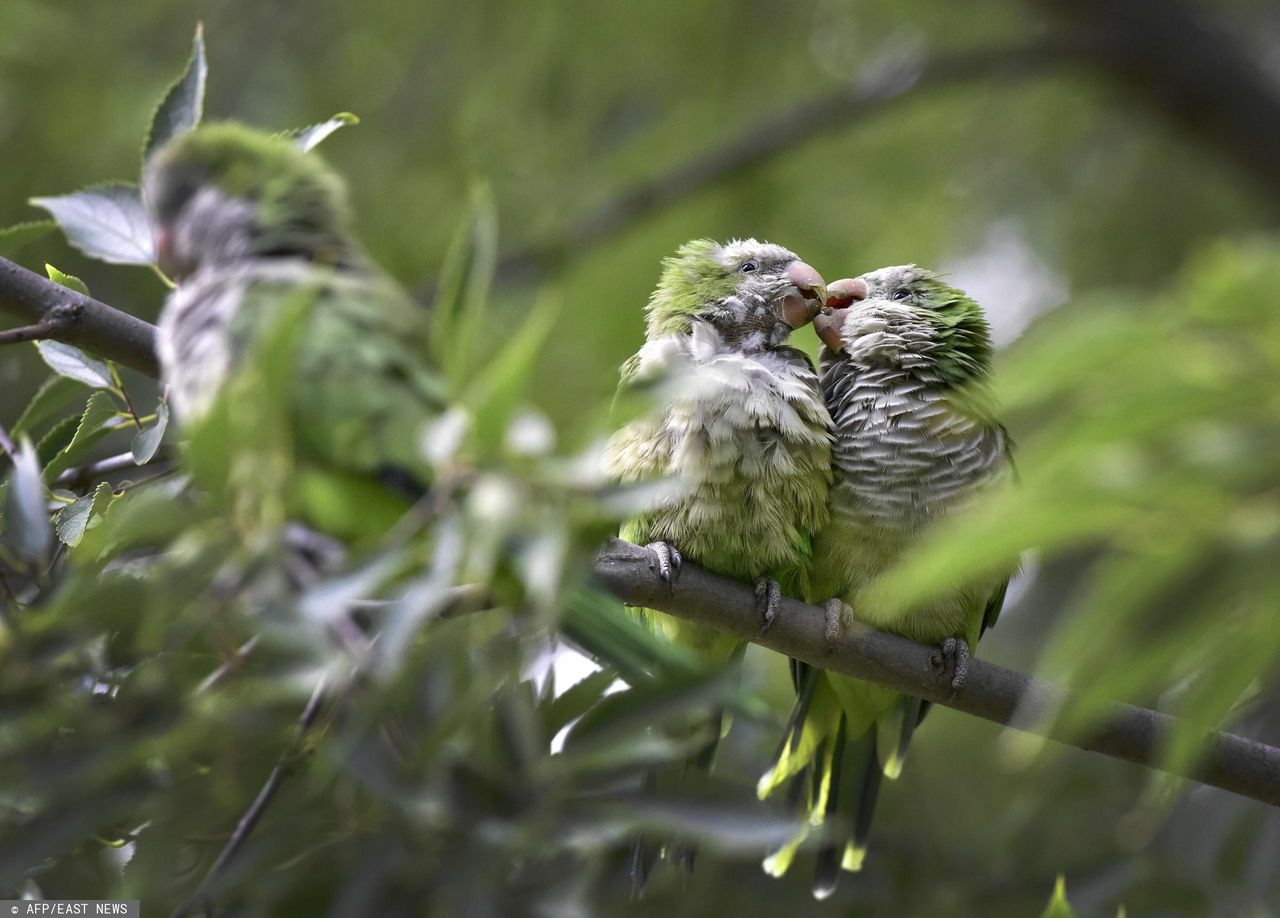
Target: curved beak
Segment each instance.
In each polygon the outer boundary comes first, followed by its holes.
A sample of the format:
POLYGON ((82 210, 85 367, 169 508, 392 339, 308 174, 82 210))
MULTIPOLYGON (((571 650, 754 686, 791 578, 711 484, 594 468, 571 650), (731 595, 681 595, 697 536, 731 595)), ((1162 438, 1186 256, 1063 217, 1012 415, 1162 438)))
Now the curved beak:
POLYGON ((820 274, 812 266, 800 261, 790 263, 784 275, 794 289, 785 293, 778 301, 781 318, 793 328, 799 328, 816 318, 827 297, 827 288, 820 274))
POLYGON ((867 284, 859 278, 845 278, 832 283, 828 288, 825 305, 820 314, 814 318, 814 327, 820 338, 827 347, 834 352, 840 352, 844 347, 843 332, 845 322, 854 303, 866 299, 868 292, 867 284))

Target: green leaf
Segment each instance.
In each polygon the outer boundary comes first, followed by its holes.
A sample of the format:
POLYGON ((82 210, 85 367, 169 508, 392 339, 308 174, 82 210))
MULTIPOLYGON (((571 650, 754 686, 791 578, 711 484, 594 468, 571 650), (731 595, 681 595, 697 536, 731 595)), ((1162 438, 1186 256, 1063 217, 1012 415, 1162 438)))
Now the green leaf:
POLYGON ((154 262, 154 246, 150 226, 136 185, 125 183, 112 183, 92 187, 66 195, 30 198, 30 203, 47 211, 56 219, 69 243, 92 258, 115 264, 149 265, 154 262))
POLYGON ((203 35, 203 23, 198 23, 195 30, 191 54, 185 71, 170 87, 154 112, 145 143, 143 155, 144 164, 156 150, 172 139, 196 127, 201 122, 208 70, 203 35))
POLYGON ((473 186, 468 219, 455 236, 446 255, 433 302, 431 340, 437 363, 442 369, 444 377, 457 392, 473 374, 483 320, 497 258, 497 211, 488 185, 473 186))
POLYGON ((604 696, 604 692, 619 678, 617 672, 611 668, 600 670, 584 677, 567 689, 546 707, 543 717, 544 730, 549 737, 556 735, 562 728, 583 715, 604 696))
POLYGON ((19 223, 0 230, 0 256, 10 257, 29 244, 36 241, 53 232, 57 227, 56 221, 47 219, 19 223))
POLYGON ((1076 918, 1076 913, 1067 900, 1065 889, 1065 877, 1059 873, 1056 881, 1053 895, 1041 917, 1042 918, 1076 918))
POLYGON ((37 443, 37 456, 42 464, 46 464, 70 444, 79 425, 80 415, 64 417, 48 431, 37 443))
POLYGON ((43 340, 35 342, 43 361, 58 374, 97 389, 111 388, 114 383, 109 367, 104 363, 88 356, 75 347, 61 342, 49 340, 43 340))
POLYGON ((340 112, 323 122, 312 125, 287 133, 302 151, 309 151, 326 139, 332 134, 344 126, 355 125, 359 123, 359 118, 354 114, 347 112, 340 112))
POLYGON ((79 278, 61 271, 47 262, 45 268, 48 277, 56 283, 62 286, 87 296, 89 295, 89 290, 86 284, 79 278))
POLYGON ((39 461, 30 440, 24 439, 19 447, 10 476, 6 495, 5 536, 19 556, 35 566, 42 566, 52 546, 53 532, 47 507, 46 490, 42 480, 39 461))
POLYGON ((169 411, 166 403, 162 398, 157 404, 155 412, 157 421, 150 427, 139 431, 132 442, 132 451, 135 463, 142 465, 148 462, 153 458, 161 443, 169 420, 169 411))
POLYGON ((49 377, 44 381, 13 426, 11 432, 15 438, 24 434, 34 437, 37 429, 60 412, 84 397, 84 390, 79 380, 60 374, 49 377))
POLYGON ((105 513, 117 496, 109 482, 100 482, 92 493, 82 496, 59 512, 56 521, 56 530, 58 539, 71 548, 78 545, 91 522, 105 513))
POLYGON ((111 396, 104 392, 95 392, 89 400, 76 428, 74 435, 66 447, 47 464, 44 472, 47 480, 52 481, 63 471, 70 467, 79 459, 84 457, 94 445, 113 429, 107 426, 117 417, 118 409, 111 396))

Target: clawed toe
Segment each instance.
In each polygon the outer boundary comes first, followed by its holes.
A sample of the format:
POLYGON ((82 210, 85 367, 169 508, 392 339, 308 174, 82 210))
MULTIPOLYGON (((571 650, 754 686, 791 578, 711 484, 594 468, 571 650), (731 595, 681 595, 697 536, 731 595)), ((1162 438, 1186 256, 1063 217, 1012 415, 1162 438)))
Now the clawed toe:
POLYGON ((776 618, 781 599, 781 589, 779 583, 772 578, 765 576, 758 581, 755 588, 755 604, 762 621, 760 634, 766 633, 772 625, 776 618))
POLYGON ((833 598, 824 603, 824 639, 829 647, 835 645, 842 637, 846 616, 852 617, 852 610, 848 605, 838 598, 833 598))
POLYGON ((958 692, 965 684, 969 669, 970 651, 967 643, 963 638, 949 637, 934 649, 930 657, 930 664, 943 678, 950 672, 951 676, 950 685, 953 693, 958 692))
POLYGON ((664 541, 649 542, 645 547, 653 554, 649 566, 651 570, 656 570, 661 580, 671 588, 679 577, 682 567, 683 559, 678 549, 664 541))

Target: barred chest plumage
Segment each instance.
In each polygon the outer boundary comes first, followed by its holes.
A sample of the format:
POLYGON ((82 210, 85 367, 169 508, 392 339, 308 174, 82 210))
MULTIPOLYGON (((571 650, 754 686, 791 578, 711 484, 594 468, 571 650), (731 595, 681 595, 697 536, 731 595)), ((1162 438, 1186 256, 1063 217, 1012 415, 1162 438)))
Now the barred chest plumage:
POLYGON ((242 267, 226 266, 196 272, 171 294, 162 311, 157 326, 157 350, 163 382, 168 386, 173 412, 181 422, 188 423, 201 417, 212 405, 220 388, 229 376, 242 349, 236 330, 236 318, 252 285, 262 283, 286 286, 306 283, 310 268, 303 262, 266 263, 246 258, 242 267))
POLYGON ((957 408, 952 399, 953 391, 943 382, 926 356, 880 364, 861 364, 844 357, 833 359, 829 353, 824 354, 822 383, 835 434, 832 450, 833 480, 832 521, 862 527, 869 524, 888 535, 895 534, 905 539, 931 520, 956 509, 982 487, 1008 472, 1005 437, 1001 427, 957 408))
POLYGON ((665 388, 662 415, 634 421, 612 439, 606 460, 611 474, 624 481, 671 477, 677 491, 647 511, 641 539, 672 541, 690 558, 729 575, 752 578, 782 566, 799 564, 810 534, 825 522, 829 453, 829 419, 813 369, 804 354, 789 348, 766 348, 744 352, 729 345, 710 325, 698 322, 692 335, 672 335, 649 342, 638 354, 636 378, 660 380, 665 388))

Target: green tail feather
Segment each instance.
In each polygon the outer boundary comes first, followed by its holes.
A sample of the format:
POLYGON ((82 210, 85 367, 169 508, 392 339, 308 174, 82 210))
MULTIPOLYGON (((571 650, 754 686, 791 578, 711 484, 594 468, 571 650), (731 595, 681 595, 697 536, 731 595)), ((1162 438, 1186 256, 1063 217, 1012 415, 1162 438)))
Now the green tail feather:
POLYGON ((883 775, 893 781, 899 777, 905 760, 907 750, 915 730, 927 710, 927 702, 912 696, 902 696, 895 704, 889 716, 881 719, 880 727, 885 730, 884 737, 887 741, 890 751, 883 764, 883 775))
POLYGON ((813 890, 816 898, 825 899, 835 891, 841 870, 855 872, 861 869, 882 773, 876 749, 876 731, 869 730, 851 740, 846 736, 846 725, 843 720, 832 745, 823 818, 844 816, 843 832, 829 841, 818 854, 813 890))

